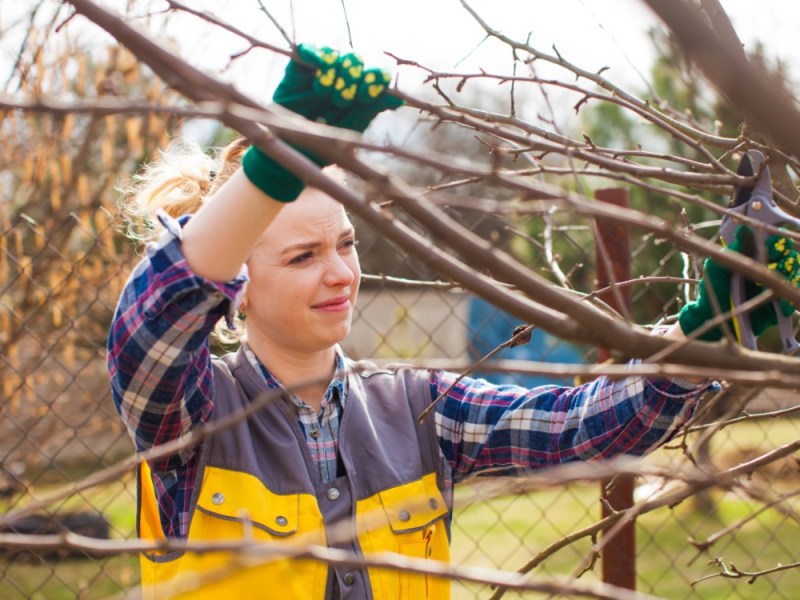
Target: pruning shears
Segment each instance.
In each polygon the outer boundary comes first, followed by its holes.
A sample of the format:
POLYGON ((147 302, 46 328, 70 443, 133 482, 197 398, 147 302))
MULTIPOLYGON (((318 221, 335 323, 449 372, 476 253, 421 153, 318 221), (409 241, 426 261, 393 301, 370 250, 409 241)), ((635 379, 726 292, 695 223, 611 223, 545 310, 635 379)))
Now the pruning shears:
MULTIPOLYGON (((733 243, 739 223, 734 215, 743 215, 772 226, 783 226, 788 225, 800 231, 800 220, 788 214, 777 205, 774 199, 769 170, 765 157, 759 150, 751 149, 746 152, 739 165, 737 173, 742 176, 749 177, 759 175, 753 187, 742 186, 735 189, 728 207, 729 213, 724 216, 721 223, 720 234, 723 243, 727 246, 733 243)), ((780 300, 776 299, 772 301, 778 320, 778 325, 784 353, 793 354, 800 350, 800 343, 795 339, 791 317, 784 315, 780 309, 780 300)), ((759 228, 751 228, 752 236, 752 245, 748 243, 744 253, 763 264, 768 265, 768 255, 766 241, 771 233, 759 228)), ((742 345, 749 349, 756 349, 756 339, 748 313, 735 314, 732 320, 737 337, 742 345)), ((747 300, 745 291, 746 277, 733 271, 731 282, 731 305, 735 310, 747 300)))

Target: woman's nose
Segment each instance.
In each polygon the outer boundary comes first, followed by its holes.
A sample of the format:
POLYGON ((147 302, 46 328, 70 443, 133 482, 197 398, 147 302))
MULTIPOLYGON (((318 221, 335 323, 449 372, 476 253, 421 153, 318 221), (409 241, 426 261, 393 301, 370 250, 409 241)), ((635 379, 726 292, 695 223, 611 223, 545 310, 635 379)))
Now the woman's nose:
POLYGON ((324 277, 324 283, 329 286, 333 287, 338 286, 346 286, 352 283, 355 277, 352 266, 339 254, 335 254, 328 262, 324 277))

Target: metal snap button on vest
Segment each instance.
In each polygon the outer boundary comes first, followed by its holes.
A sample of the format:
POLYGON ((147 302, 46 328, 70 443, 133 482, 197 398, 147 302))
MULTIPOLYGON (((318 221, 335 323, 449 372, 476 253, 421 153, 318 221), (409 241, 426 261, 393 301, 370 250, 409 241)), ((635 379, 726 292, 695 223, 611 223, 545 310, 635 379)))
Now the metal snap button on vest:
POLYGON ((429 506, 432 508, 430 509, 434 509, 438 508, 438 502, 435 498, 431 498, 429 501, 429 506))
POLYGON ((327 490, 327 498, 332 501, 334 501, 338 499, 340 495, 340 493, 338 489, 333 487, 327 490))
POLYGON ((351 572, 347 572, 343 577, 343 582, 348 586, 353 584, 355 580, 355 575, 351 572))
POLYGON ((223 494, 218 492, 213 494, 211 499, 213 504, 217 505, 221 505, 225 502, 225 498, 223 494))
POLYGON ((398 516, 400 520, 400 521, 405 522, 409 521, 411 517, 410 513, 409 512, 404 510, 405 511, 400 511, 398 516))
POLYGON ((283 527, 287 525, 288 524, 288 520, 286 517, 282 516, 277 516, 279 517, 276 517, 275 521, 277 525, 283 527))

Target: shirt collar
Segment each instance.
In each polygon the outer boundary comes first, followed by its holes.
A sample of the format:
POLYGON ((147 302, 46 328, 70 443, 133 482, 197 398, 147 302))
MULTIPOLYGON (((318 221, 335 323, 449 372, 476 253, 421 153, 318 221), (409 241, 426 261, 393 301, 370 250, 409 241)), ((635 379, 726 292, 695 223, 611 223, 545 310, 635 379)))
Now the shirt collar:
MULTIPOLYGON (((348 390, 347 371, 343 353, 338 344, 334 347, 335 353, 335 369, 331 382, 325 392, 321 405, 321 409, 332 402, 338 402, 343 409, 348 390)), ((300 406, 306 406, 299 397, 287 390, 283 384, 266 368, 247 344, 243 341, 242 348, 247 359, 257 372, 261 374, 267 386, 271 390, 285 391, 295 405, 300 406)))

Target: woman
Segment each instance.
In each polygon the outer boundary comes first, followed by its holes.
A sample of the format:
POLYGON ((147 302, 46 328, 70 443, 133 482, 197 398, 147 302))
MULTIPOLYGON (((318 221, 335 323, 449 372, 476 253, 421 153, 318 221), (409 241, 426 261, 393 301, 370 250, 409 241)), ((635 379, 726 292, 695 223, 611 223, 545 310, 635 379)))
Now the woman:
MULTIPOLYGON (((179 156, 174 178, 167 161, 151 167, 141 179, 136 198, 145 209, 162 208, 174 216, 195 213, 187 222, 160 217, 166 230, 137 267, 123 293, 110 333, 108 359, 115 402, 140 452, 241 411, 265 392, 278 391, 281 397, 249 417, 180 453, 142 464, 139 482, 139 534, 146 539, 178 538, 193 542, 263 540, 300 548, 309 543, 334 546, 362 555, 385 551, 446 561, 448 556, 450 493, 452 483, 488 469, 501 474, 573 461, 644 454, 669 439, 690 416, 709 383, 635 377, 613 382, 604 378, 575 388, 494 386, 482 380, 461 379, 436 408, 435 417, 420 425, 415 417, 455 380, 452 373, 378 369, 346 360, 337 345, 348 334, 360 276, 354 230, 341 205, 317 189, 308 188, 259 151, 238 140, 214 162, 200 153, 179 156), (209 337, 222 317, 246 332, 240 350, 217 359, 209 354, 209 337), (356 516, 356 529, 341 526, 356 516)), ((201 597, 239 591, 245 597, 327 598, 444 598, 449 594, 447 581, 374 568, 367 569, 303 560, 252 560, 234 552, 190 553, 144 554, 141 574, 146 595, 201 597)), ((305 116, 362 131, 377 112, 398 104, 383 92, 389 76, 377 71, 364 71, 356 57, 301 45, 274 99, 305 116)), ((688 320, 701 321, 708 304, 687 310, 688 320)), ((677 324, 666 335, 683 336, 677 324)))

